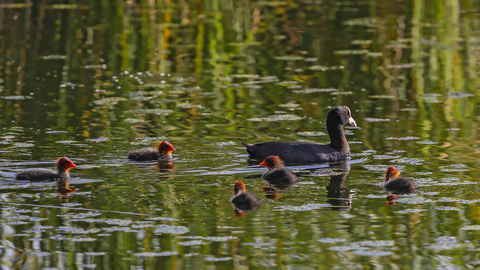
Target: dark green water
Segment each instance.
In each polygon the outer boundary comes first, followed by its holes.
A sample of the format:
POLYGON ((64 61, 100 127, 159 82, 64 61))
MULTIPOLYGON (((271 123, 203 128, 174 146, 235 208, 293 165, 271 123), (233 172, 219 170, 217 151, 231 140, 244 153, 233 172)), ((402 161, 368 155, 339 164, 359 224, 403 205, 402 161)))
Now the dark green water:
POLYGON ((266 268, 383 269, 466 269, 480 267, 479 159, 480 154, 479 79, 480 1, 222 1, 91 1, 63 4, 51 1, 0 4, 0 156, 1 258, 3 268, 154 269, 262 269, 266 268), (359 128, 345 127, 353 156, 347 164, 308 164, 291 168, 301 180, 287 191, 274 196, 262 192, 266 185, 261 178, 264 168, 250 160, 240 141, 253 143, 271 140, 305 141, 328 143, 325 124, 327 111, 338 105, 349 106, 359 128), (54 161, 65 154, 79 166, 71 171, 73 194, 59 195, 55 184, 14 181, 14 173, 29 168, 53 168, 54 161), (152 145, 165 138, 175 146, 173 169, 161 168, 154 162, 131 162, 126 159, 128 151, 152 145), (419 187, 413 195, 404 195, 389 203, 382 185, 384 171, 394 164, 419 187), (264 201, 256 211, 237 218, 230 200, 235 180, 243 180, 248 190, 264 201))

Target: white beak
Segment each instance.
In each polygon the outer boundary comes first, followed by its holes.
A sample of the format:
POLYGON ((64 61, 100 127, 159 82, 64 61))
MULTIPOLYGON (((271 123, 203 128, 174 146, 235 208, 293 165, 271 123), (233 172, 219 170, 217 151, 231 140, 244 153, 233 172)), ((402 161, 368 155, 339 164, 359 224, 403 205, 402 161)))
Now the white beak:
POLYGON ((349 122, 348 123, 353 126, 356 127, 357 127, 357 125, 355 121, 351 116, 349 119, 349 122))

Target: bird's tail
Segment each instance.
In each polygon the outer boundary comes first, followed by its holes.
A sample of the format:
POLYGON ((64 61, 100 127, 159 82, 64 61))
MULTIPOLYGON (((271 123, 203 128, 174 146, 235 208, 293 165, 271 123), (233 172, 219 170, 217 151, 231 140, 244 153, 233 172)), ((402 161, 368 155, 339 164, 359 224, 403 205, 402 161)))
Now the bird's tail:
POLYGON ((254 145, 246 143, 242 142, 241 142, 246 148, 247 151, 251 156, 252 154, 250 150, 250 148, 254 145))

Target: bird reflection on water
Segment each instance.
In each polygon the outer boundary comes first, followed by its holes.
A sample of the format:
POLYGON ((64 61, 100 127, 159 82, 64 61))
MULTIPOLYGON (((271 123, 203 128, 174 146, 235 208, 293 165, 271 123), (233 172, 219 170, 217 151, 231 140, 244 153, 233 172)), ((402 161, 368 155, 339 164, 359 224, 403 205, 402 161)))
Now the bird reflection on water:
POLYGON ((173 164, 172 160, 159 160, 158 163, 158 167, 160 172, 173 172, 173 169, 175 169, 175 165, 173 164))
POLYGON ((327 191, 328 202, 332 205, 331 209, 335 211, 350 211, 352 207, 352 201, 353 195, 349 188, 344 187, 344 183, 351 169, 350 165, 346 160, 341 162, 330 163, 329 168, 340 169, 340 173, 332 175, 330 179, 329 185, 326 187, 327 191))
POLYGON ((77 189, 70 189, 70 179, 65 179, 67 180, 61 180, 57 181, 57 192, 60 196, 59 199, 62 200, 66 200, 71 199, 74 197, 68 196, 69 194, 77 191, 77 189))

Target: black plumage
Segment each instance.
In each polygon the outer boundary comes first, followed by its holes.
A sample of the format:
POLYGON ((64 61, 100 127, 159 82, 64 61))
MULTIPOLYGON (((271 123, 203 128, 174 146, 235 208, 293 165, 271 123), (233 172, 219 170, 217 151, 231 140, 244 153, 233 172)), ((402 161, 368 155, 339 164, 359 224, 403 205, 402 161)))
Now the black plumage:
POLYGON ((278 156, 287 163, 316 163, 339 160, 346 159, 350 157, 350 148, 345 136, 343 129, 344 125, 349 124, 356 127, 356 122, 351 116, 351 112, 349 108, 345 106, 340 106, 331 110, 327 116, 327 130, 330 137, 330 144, 319 144, 303 142, 283 142, 279 141, 260 143, 254 145, 241 142, 246 148, 251 158, 264 159, 269 156, 278 156))
POLYGON ((262 176, 263 179, 276 186, 280 188, 290 186, 297 181, 297 177, 288 169, 284 165, 283 161, 277 156, 270 156, 260 163, 261 166, 266 166, 267 170, 262 176))
POLYGON ((392 166, 387 169, 387 171, 385 177, 385 189, 402 193, 410 193, 414 191, 416 187, 414 183, 410 180, 406 178, 402 177, 399 177, 400 173, 398 169, 396 167, 392 166))
POLYGON ((128 155, 128 159, 139 161, 148 161, 152 160, 167 161, 172 159, 172 152, 176 149, 167 141, 162 141, 154 148, 143 148, 139 150, 131 151, 128 155))
POLYGON ((235 206, 237 208, 243 210, 255 210, 261 203, 261 201, 258 197, 251 193, 246 191, 245 185, 242 181, 238 180, 235 184, 234 189, 234 195, 231 199, 231 201, 235 206))
POLYGON ((58 158, 56 165, 57 171, 46 169, 35 169, 23 171, 16 174, 16 179, 19 180, 42 181, 68 181, 70 177, 69 176, 69 169, 77 167, 70 159, 66 157, 58 158))

